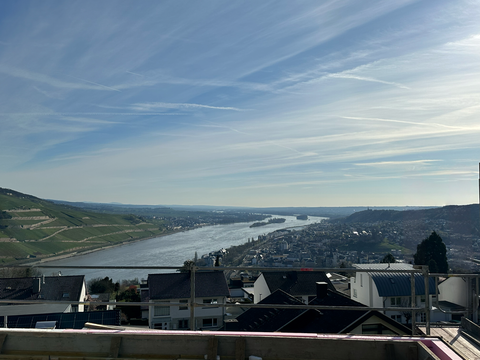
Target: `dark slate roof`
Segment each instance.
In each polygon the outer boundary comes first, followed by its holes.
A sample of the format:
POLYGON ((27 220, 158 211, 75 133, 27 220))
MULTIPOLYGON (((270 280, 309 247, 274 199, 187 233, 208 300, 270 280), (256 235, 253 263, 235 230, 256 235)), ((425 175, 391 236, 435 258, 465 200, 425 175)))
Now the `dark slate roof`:
POLYGON ((381 319, 385 322, 389 324, 392 328, 397 330, 398 335, 405 335, 403 334, 412 335, 412 329, 392 319, 388 316, 380 312, 375 310, 371 310, 357 319, 356 321, 352 323, 347 327, 342 330, 342 333, 347 333, 351 331, 360 325, 364 323, 373 316, 375 316, 381 319))
POLYGON ((328 290, 327 295, 323 298, 316 298, 309 303, 309 305, 340 306, 353 306, 361 308, 365 308, 365 310, 337 310, 323 309, 319 311, 311 310, 306 311, 280 329, 283 332, 331 333, 347 333, 366 321, 370 317, 375 315, 391 325, 395 329, 397 329, 399 335, 406 334, 411 334, 411 329, 395 321, 389 317, 377 311, 371 310, 366 306, 340 293, 328 290))
MULTIPOLYGON (((398 334, 411 334, 410 329, 381 313, 376 311, 372 311, 364 305, 355 301, 344 295, 334 291, 328 290, 327 295, 321 299, 316 298, 310 302, 310 305, 341 306, 357 306, 365 310, 317 310, 265 308, 250 308, 236 318, 237 322, 229 322, 220 330, 237 331, 270 332, 280 331, 285 332, 324 333, 346 333, 365 321, 370 317, 375 315, 392 325, 392 327, 398 329, 398 334)), ((292 296, 281 290, 277 290, 263 300, 258 303, 262 304, 302 305, 302 302, 292 296)))
MULTIPOLYGON (((149 274, 148 283, 150 295, 150 299, 154 300, 169 299, 184 299, 190 297, 190 272, 183 273, 149 274)), ((212 271, 210 272, 199 272, 195 273, 195 297, 229 296, 230 294, 225 276, 222 271, 212 271)))
MULTIPOLYGON (((220 330, 237 331, 273 332, 277 331, 304 312, 304 309, 289 309, 267 308, 250 308, 236 318, 237 322, 228 323, 227 325, 220 330)), ((275 291, 263 300, 258 303, 261 304, 270 304, 293 305, 304 305, 303 303, 287 293, 279 289, 275 291)))
POLYGON ((336 291, 329 279, 323 271, 277 271, 275 272, 264 272, 262 273, 269 288, 271 293, 272 293, 278 289, 280 289, 294 296, 307 295, 316 295, 316 282, 326 282, 329 290, 336 291))
POLYGON ((44 299, 50 300, 71 301, 78 301, 80 297, 83 285, 85 281, 85 275, 79 275, 77 276, 57 276, 45 277, 45 284, 41 284, 41 288, 40 293, 44 299))
POLYGON ((76 276, 45 276, 43 282, 43 277, 40 278, 40 292, 38 293, 34 292, 33 284, 38 278, 27 277, 25 278, 0 278, 0 299, 25 300, 43 299, 48 300, 73 301, 83 300, 80 296, 84 282, 84 275, 80 275, 76 276))
POLYGON ((282 328, 281 330, 285 332, 297 332, 320 333, 339 333, 350 324, 369 311, 368 307, 342 294, 335 291, 328 290, 327 295, 323 298, 315 298, 308 305, 337 306, 352 306, 365 308, 365 311, 355 310, 335 310, 323 309, 317 312, 313 310, 309 310, 282 328))

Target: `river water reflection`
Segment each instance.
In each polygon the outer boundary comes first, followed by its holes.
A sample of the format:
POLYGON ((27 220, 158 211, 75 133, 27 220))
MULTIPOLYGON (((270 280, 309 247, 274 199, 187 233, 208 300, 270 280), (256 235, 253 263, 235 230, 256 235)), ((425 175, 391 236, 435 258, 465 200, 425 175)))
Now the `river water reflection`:
MULTIPOLYGON (((286 219, 285 223, 277 224, 270 224, 265 226, 252 228, 248 227, 254 222, 209 226, 165 236, 154 238, 69 258, 45 263, 45 265, 60 266, 64 265, 87 266, 181 266, 186 259, 193 259, 196 251, 199 257, 210 252, 236 245, 244 244, 251 238, 257 239, 258 236, 278 230, 287 228, 298 229, 304 226, 318 222, 326 218, 320 217, 310 217, 306 220, 298 220, 293 216, 280 216, 286 219)), ((107 276, 117 281, 122 279, 147 278, 148 273, 170 272, 173 270, 122 270, 62 269, 39 269, 46 275, 60 271, 64 275, 75 275, 84 274, 87 279, 107 276)))

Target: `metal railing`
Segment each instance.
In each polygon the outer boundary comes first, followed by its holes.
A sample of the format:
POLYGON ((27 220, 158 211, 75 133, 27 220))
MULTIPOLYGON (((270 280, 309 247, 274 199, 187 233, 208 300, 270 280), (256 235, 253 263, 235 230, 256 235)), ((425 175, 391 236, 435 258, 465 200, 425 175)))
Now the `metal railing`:
MULTIPOLYGON (((34 268, 47 269, 91 269, 114 270, 177 270, 182 269, 190 272, 190 298, 188 303, 169 302, 168 306, 188 306, 190 311, 190 330, 196 330, 195 313, 195 308, 199 307, 208 308, 206 307, 219 308, 225 307, 234 308, 265 308, 331 310, 345 310, 360 311, 371 310, 382 311, 411 312, 412 334, 416 332, 416 312, 425 312, 426 335, 430 335, 431 320, 430 315, 429 277, 435 277, 436 299, 438 308, 438 277, 461 277, 476 278, 476 301, 473 309, 466 309, 472 311, 476 319, 478 315, 477 311, 478 307, 479 281, 480 274, 441 274, 428 272, 428 266, 416 266, 412 269, 380 269, 340 268, 306 268, 256 267, 237 266, 233 267, 199 267, 192 263, 188 269, 176 266, 70 266, 66 265, 58 266, 36 264, 34 268), (252 303, 232 304, 223 303, 211 304, 200 303, 196 301, 195 292, 195 275, 197 271, 234 271, 237 270, 244 270, 256 272, 273 272, 286 271, 290 272, 313 271, 318 271, 338 273, 383 273, 393 273, 410 274, 411 294, 411 305, 406 307, 371 307, 310 305, 306 304, 298 305, 276 304, 256 304, 252 303), (423 307, 416 306, 415 281, 415 274, 421 274, 424 279, 425 293, 425 303, 423 307)), ((14 300, 6 299, 0 300, 0 304, 60 304, 83 305, 98 305, 98 302, 90 301, 56 301, 40 299, 36 300, 14 300)), ((164 303, 146 302, 122 302, 121 306, 167 306, 164 303)), ((24 268, 27 266, 17 266, 13 267, 3 266, 3 268, 24 268)), ((451 312, 440 309, 442 311, 449 313, 451 312)))

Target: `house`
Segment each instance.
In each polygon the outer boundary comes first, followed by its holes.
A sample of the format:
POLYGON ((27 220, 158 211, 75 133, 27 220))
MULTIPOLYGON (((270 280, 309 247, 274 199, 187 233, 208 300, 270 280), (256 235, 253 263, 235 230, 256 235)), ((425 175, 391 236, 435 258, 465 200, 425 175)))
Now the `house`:
MULTIPOLYGON (((0 300, 28 300, 67 301, 78 302, 85 301, 86 295, 85 275, 79 275, 77 276, 52 276, 13 278, 0 278, 0 300)), ((16 305, 13 303, 7 308, 2 307, 2 315, 16 314, 19 311, 14 308, 20 308, 22 314, 31 314, 61 312, 84 312, 84 305, 70 304, 48 304, 16 305)))
POLYGON ((479 303, 475 298, 475 291, 477 278, 458 276, 460 277, 449 277, 440 281, 438 287, 439 291, 438 304, 433 304, 443 311, 452 312, 452 320, 460 321, 463 315, 464 316, 478 322, 477 316, 478 318, 479 308, 479 303))
MULTIPOLYGON (((319 295, 311 301, 308 305, 336 306, 334 307, 345 306, 362 308, 365 310, 341 310, 329 309, 325 310, 276 308, 251 308, 238 316, 235 322, 228 323, 222 330, 229 331, 270 332, 309 333, 321 333, 340 334, 344 333, 365 334, 411 335, 411 329, 393 320, 389 317, 377 311, 370 310, 364 305, 357 302, 338 292, 330 290, 326 283, 319 283, 319 295)), ((273 305, 303 305, 302 301, 279 289, 258 303, 273 305)))
POLYGON ((258 303, 278 289, 280 289, 295 297, 306 304, 316 296, 316 282, 326 282, 330 290, 334 291, 335 289, 324 271, 275 271, 273 272, 263 272, 254 283, 254 303, 258 303))
MULTIPOLYGON (((190 313, 188 305, 191 296, 190 283, 190 272, 183 273, 148 274, 149 301, 162 306, 149 306, 149 324, 150 328, 167 330, 184 329, 190 329, 190 313)), ((195 303, 212 304, 225 304, 229 295, 229 291, 224 273, 220 271, 207 271, 195 273, 195 303)), ((195 307, 195 329, 206 330, 215 330, 219 328, 223 325, 225 314, 225 307, 195 307)))
MULTIPOLYGON (((380 272, 374 270, 413 270, 413 265, 401 263, 387 264, 381 264, 353 264, 353 267, 372 271, 366 272, 357 272, 355 276, 351 278, 351 299, 355 300, 367 306, 379 308, 392 307, 411 307, 411 273, 389 272, 380 272)), ((429 277, 429 288, 427 292, 429 296, 430 306, 430 317, 431 321, 447 321, 451 320, 451 316, 440 311, 432 305, 436 295, 435 286, 435 280, 429 277)), ((425 284, 424 277, 420 274, 415 274, 415 303, 417 307, 425 306, 425 284)), ((408 323, 411 316, 411 312, 391 311, 385 311, 385 314, 397 321, 403 323, 408 323)), ((416 322, 426 322, 426 317, 425 312, 417 312, 416 322)))

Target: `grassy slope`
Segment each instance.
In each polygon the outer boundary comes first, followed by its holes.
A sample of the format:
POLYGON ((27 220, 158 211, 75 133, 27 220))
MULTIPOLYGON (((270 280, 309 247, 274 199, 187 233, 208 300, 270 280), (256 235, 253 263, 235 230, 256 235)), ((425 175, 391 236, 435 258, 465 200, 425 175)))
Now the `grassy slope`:
POLYGON ((0 264, 10 263, 16 260, 24 259, 30 256, 45 257, 61 253, 67 253, 72 251, 85 250, 141 238, 146 238, 164 233, 162 222, 145 224, 135 216, 104 214, 87 211, 69 206, 57 204, 7 189, 0 188, 0 211, 2 215, 0 219, 0 264), (14 219, 19 217, 25 219, 14 219))

